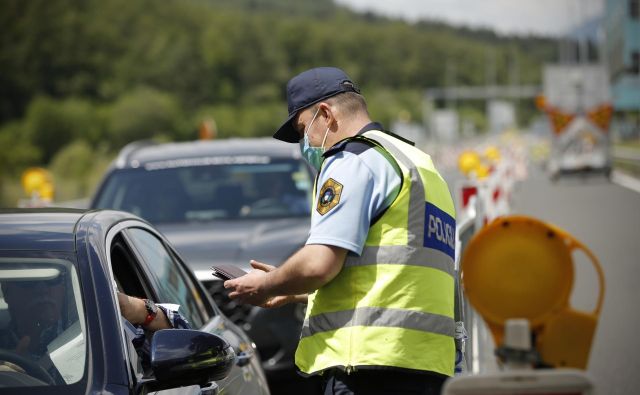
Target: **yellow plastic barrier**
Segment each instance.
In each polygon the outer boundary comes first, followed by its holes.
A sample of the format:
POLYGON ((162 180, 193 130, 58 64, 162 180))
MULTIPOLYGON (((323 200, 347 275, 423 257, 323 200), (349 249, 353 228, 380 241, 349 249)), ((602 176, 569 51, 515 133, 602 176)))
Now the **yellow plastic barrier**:
POLYGON ((501 159, 501 154, 499 149, 495 146, 489 146, 484 150, 483 155, 490 163, 498 163, 501 159))
POLYGON ((22 185, 26 195, 30 197, 34 192, 40 192, 43 186, 47 184, 51 184, 51 176, 49 172, 45 169, 37 167, 31 167, 24 171, 21 178, 22 185))
POLYGON ((461 173, 468 176, 471 172, 475 170, 481 163, 481 158, 475 151, 467 150, 459 155, 458 160, 458 167, 461 173))
POLYGON ((461 263, 462 281, 467 298, 488 324, 497 347, 503 343, 505 320, 512 318, 524 318, 529 320, 534 339, 534 345, 544 363, 556 367, 570 367, 585 369, 587 365, 591 346, 604 298, 604 275, 598 260, 589 249, 564 230, 530 217, 522 216, 510 216, 497 218, 474 236, 466 249, 461 263), (568 304, 574 281, 574 264, 572 256, 573 250, 583 250, 590 259, 599 277, 599 294, 595 310, 590 312, 577 311, 568 304))

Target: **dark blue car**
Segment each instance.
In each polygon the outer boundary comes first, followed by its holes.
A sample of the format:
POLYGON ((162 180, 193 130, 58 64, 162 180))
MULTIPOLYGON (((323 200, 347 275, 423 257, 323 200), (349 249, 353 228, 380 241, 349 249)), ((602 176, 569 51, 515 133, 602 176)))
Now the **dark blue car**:
POLYGON ((254 346, 244 332, 223 315, 167 240, 145 221, 131 214, 106 210, 90 211, 45 209, 0 211, 0 393, 59 394, 109 393, 116 394, 172 393, 189 394, 269 394, 267 384, 254 346), (179 305, 179 311, 195 330, 169 329, 155 332, 144 345, 147 359, 141 358, 133 342, 131 327, 120 314, 115 289, 129 295, 179 305))

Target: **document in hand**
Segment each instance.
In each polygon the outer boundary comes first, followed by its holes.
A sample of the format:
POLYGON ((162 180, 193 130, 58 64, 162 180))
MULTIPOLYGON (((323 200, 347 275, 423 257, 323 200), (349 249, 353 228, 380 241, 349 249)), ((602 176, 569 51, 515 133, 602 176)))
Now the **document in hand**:
POLYGON ((243 270, 233 265, 227 265, 221 264, 223 265, 212 266, 211 268, 213 271, 213 275, 223 280, 227 280, 232 279, 243 276, 248 273, 243 270))

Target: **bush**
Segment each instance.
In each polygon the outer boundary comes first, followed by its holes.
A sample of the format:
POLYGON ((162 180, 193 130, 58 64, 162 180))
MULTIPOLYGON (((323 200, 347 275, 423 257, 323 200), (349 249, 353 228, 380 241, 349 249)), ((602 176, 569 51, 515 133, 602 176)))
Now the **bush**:
POLYGON ((27 113, 25 122, 24 135, 29 142, 42 151, 42 159, 46 164, 60 148, 72 141, 77 137, 86 136, 90 138, 100 134, 100 125, 97 125, 94 107, 90 102, 74 98, 58 101, 48 97, 41 96, 34 99, 30 104, 27 113))
POLYGON ((109 155, 104 148, 93 149, 86 141, 78 140, 62 148, 55 156, 52 160, 49 169, 52 173, 56 190, 55 197, 55 201, 62 201, 88 197, 94 190, 112 159, 112 155, 109 155))
POLYGON ((19 199, 23 194, 20 179, 21 174, 26 168, 40 163, 41 159, 41 151, 24 138, 24 125, 20 122, 14 122, 4 125, 0 130, 0 207, 14 207, 19 199))
POLYGON ((179 129, 182 113, 173 96, 150 88, 139 88, 120 97, 113 105, 108 113, 107 128, 108 141, 112 148, 118 149, 132 141, 151 138, 158 135, 178 136, 182 133, 179 129))
POLYGON ((242 106, 228 105, 220 105, 203 108, 196 112, 192 123, 196 128, 204 119, 214 119, 217 126, 217 138, 255 137, 260 136, 271 136, 285 119, 287 114, 286 102, 268 102, 267 103, 246 105, 242 106))
POLYGON ((25 132, 24 124, 20 122, 15 122, 4 125, 0 130, 0 178, 7 176, 17 176, 27 167, 36 165, 41 163, 42 151, 28 140, 24 138, 25 132))
POLYGON ((362 92, 367 102, 371 119, 382 123, 384 127, 389 128, 394 120, 405 117, 407 113, 410 121, 422 123, 422 97, 420 91, 416 90, 397 91, 385 89, 379 89, 369 92, 362 92))

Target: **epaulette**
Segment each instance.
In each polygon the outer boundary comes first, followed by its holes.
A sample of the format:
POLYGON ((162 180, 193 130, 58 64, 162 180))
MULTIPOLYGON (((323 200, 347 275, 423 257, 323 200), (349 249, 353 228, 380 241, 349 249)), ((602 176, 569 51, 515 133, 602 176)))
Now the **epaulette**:
POLYGON ((327 158, 336 154, 343 151, 352 153, 357 155, 367 150, 375 147, 380 145, 372 140, 363 136, 354 136, 343 140, 329 149, 323 153, 323 157, 327 158))

